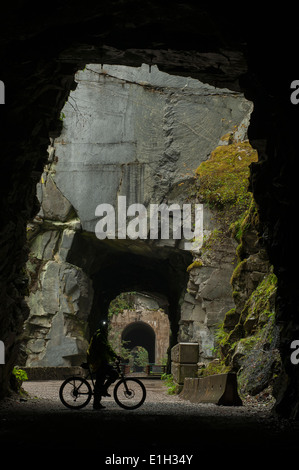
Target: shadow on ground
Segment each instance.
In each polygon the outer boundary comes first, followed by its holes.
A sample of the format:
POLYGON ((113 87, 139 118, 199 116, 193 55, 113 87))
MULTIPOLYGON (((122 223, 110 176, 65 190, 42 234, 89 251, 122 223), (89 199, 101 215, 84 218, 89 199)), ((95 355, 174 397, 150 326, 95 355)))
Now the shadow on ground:
POLYGON ((94 411, 91 405, 82 410, 74 411, 65 408, 57 401, 30 399, 25 402, 11 400, 0 406, 0 438, 2 454, 7 451, 61 450, 76 453, 85 450, 93 450, 104 463, 106 458, 113 455, 120 456, 139 456, 141 465, 141 458, 146 461, 150 455, 186 454, 193 455, 193 464, 207 452, 216 458, 219 451, 269 451, 279 453, 298 448, 299 427, 294 423, 280 421, 273 417, 269 411, 264 412, 249 410, 244 407, 219 407, 215 405, 196 405, 184 402, 145 403, 139 410, 130 411, 122 410, 111 400, 106 403, 106 410, 94 411))

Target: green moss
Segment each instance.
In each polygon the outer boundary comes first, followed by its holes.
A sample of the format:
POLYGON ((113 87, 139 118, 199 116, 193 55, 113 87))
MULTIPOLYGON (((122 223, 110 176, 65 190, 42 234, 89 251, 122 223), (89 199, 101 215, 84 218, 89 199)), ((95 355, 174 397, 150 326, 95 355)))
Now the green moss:
MULTIPOLYGON (((248 259, 243 259, 245 260, 240 261, 234 270, 230 281, 231 285, 234 285, 235 280, 239 277, 242 271, 242 270, 246 264, 247 260, 248 259)), ((233 297, 235 292, 236 295, 237 294, 236 290, 234 293, 233 291, 233 297)))
POLYGON ((110 319, 113 315, 117 315, 127 309, 131 309, 134 308, 135 302, 134 296, 135 292, 126 292, 118 295, 116 298, 111 301, 109 307, 108 312, 108 316, 110 319))
POLYGON ((198 194, 204 202, 208 203, 213 206, 219 208, 230 205, 237 206, 240 210, 244 210, 248 207, 251 197, 248 191, 249 165, 254 161, 258 161, 257 153, 251 146, 248 141, 238 143, 231 143, 227 145, 219 146, 212 152, 209 160, 204 162, 197 168, 196 173, 199 178, 199 189, 198 194))
POLYGON ((235 307, 231 309, 226 313, 223 323, 223 330, 226 332, 228 332, 232 330, 238 323, 240 318, 240 314, 237 312, 235 307))
POLYGON ((273 299, 275 295, 277 286, 277 279, 274 273, 271 273, 264 278, 253 292, 247 301, 241 315, 245 331, 251 333, 260 329, 268 322, 270 316, 274 316, 274 304, 273 299))
POLYGON ((277 285, 277 278, 271 271, 259 284, 248 299, 241 314, 234 308, 230 309, 226 314, 223 323, 219 325, 215 333, 215 337, 217 345, 216 351, 221 363, 233 370, 235 366, 235 360, 233 359, 235 352, 245 358, 250 355, 258 357, 260 350, 270 350, 275 339, 274 301, 277 285))
POLYGON ((199 370, 198 376, 200 377, 204 377, 212 375, 222 374, 227 373, 230 371, 230 367, 225 365, 224 361, 219 360, 215 359, 217 360, 212 361, 205 367, 199 370))
POLYGON ((201 260, 195 260, 194 262, 190 264, 187 268, 187 272, 191 271, 194 268, 198 268, 202 266, 203 264, 201 260))

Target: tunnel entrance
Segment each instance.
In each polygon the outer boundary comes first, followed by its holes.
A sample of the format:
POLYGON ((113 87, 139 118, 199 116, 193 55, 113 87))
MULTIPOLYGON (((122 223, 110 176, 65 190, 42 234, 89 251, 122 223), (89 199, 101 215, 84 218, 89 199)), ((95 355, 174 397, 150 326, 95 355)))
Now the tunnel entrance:
POLYGON ((143 322, 135 322, 128 325, 122 334, 122 339, 125 343, 125 347, 131 351, 133 351, 140 347, 144 348, 148 354, 148 359, 149 363, 155 363, 155 358, 156 336, 154 330, 150 326, 143 322))
MULTIPOLYGON (((43 222, 32 230, 32 294, 30 298, 31 315, 28 322, 27 361, 30 365, 77 365, 85 353, 90 337, 102 320, 108 318, 110 302, 123 291, 134 290, 163 298, 170 325, 170 347, 178 342, 195 342, 199 343, 200 361, 205 366, 215 358, 216 329, 230 310, 237 312, 230 282, 237 262, 236 255, 237 240, 229 233, 232 223, 239 227, 238 233, 245 234, 238 219, 249 207, 247 189, 250 163, 256 158, 246 138, 252 105, 242 94, 212 87, 193 79, 168 75, 144 64, 138 68, 88 64, 76 74, 77 86, 62 111, 63 130, 49 148, 49 163, 38 186, 38 194, 41 204, 39 216, 43 222), (169 223, 168 234, 164 236, 162 216, 156 220, 155 230, 159 236, 151 238, 151 226, 148 234, 140 230, 143 220, 138 217, 138 223, 127 207, 140 212, 143 208, 151 214, 154 206, 192 207, 202 205, 201 243, 197 250, 186 249, 183 238, 178 237, 174 225, 169 223), (107 215, 100 213, 102 231, 97 231, 99 208, 107 215), (121 203, 124 199, 127 205, 125 210, 121 203), (112 219, 106 219, 111 209, 112 219), (123 224, 127 230, 124 235, 123 224)), ((145 339, 145 330, 131 328, 127 332, 132 348, 137 347, 135 330, 145 339)), ((253 263, 254 279, 250 287, 255 288, 264 272, 258 273, 253 263)), ((150 360, 158 360, 153 348, 148 344, 150 360)), ((175 222, 177 215, 173 210, 168 222, 175 222)), ((195 216, 188 221, 197 226, 195 216)), ((238 250, 238 256, 248 255, 238 250)), ((197 234, 191 230, 192 240, 197 234)))
POLYGON ((168 310, 168 301, 161 296, 136 291, 134 292, 125 292, 116 297, 110 304, 108 313, 109 327, 109 342, 122 358, 126 362, 133 366, 134 364, 143 368, 150 364, 166 365, 168 361, 168 357, 171 331, 170 326, 171 323, 167 314, 168 310))
MULTIPOLYGON (((6 73, 7 83, 11 80, 11 94, 17 97, 11 104, 12 110, 7 117, 7 135, 11 137, 4 149, 7 153, 7 161, 17 160, 26 167, 25 173, 8 164, 9 174, 3 171, 3 177, 12 183, 10 187, 23 188, 12 197, 8 191, 4 204, 4 242, 9 247, 4 251, 3 302, 3 332, 10 338, 6 325, 11 324, 15 335, 19 334, 28 312, 20 300, 24 297, 21 271, 25 263, 24 251, 25 239, 25 220, 33 215, 33 197, 31 171, 39 173, 44 160, 42 156, 49 128, 56 129, 57 111, 61 108, 72 85, 74 70, 85 61, 99 59, 133 65, 140 64, 142 60, 152 64, 155 60, 168 70, 199 77, 207 82, 238 89, 241 81, 249 96, 253 96, 256 111, 253 121, 251 139, 257 139, 261 154, 261 164, 255 166, 252 173, 255 196, 259 199, 262 228, 268 252, 280 277, 280 318, 286 338, 281 347, 285 361, 286 375, 291 378, 286 397, 285 413, 289 415, 288 398, 296 414, 297 406, 292 400, 298 390, 297 376, 290 365, 288 344, 293 338, 292 333, 297 331, 293 313, 296 303, 294 296, 294 277, 288 268, 288 260, 292 259, 294 235, 286 219, 291 218, 296 198, 284 193, 285 188, 296 188, 296 184, 289 183, 296 156, 293 134, 294 112, 282 103, 289 103, 289 78, 292 67, 280 67, 279 79, 271 79, 272 67, 265 66, 265 56, 270 64, 276 50, 272 43, 281 42, 283 38, 275 39, 275 26, 269 33, 270 40, 265 42, 256 40, 257 29, 253 25, 264 22, 255 14, 243 28, 230 11, 224 16, 211 11, 200 13, 186 6, 189 13, 179 14, 170 20, 167 8, 156 23, 156 8, 149 13, 145 8, 145 27, 137 13, 127 29, 124 21, 109 29, 110 22, 99 46, 99 30, 102 18, 107 17, 101 11, 96 22, 90 9, 81 21, 82 11, 57 16, 53 10, 49 25, 59 29, 62 17, 68 26, 75 20, 81 28, 68 27, 67 42, 52 40, 47 67, 42 68, 38 56, 49 38, 47 33, 49 29, 46 23, 35 21, 39 29, 33 28, 33 34, 23 36, 24 47, 18 48, 17 43, 8 33, 7 40, 8 57, 12 49, 16 66, 6 73), (26 119, 33 98, 35 103, 34 118, 26 119), (17 225, 11 227, 11 214, 15 214, 17 225), (17 289, 11 288, 11 279, 16 282, 17 289), (202 49, 196 52, 196 44, 201 44, 202 49), (134 35, 131 28, 135 23, 137 27, 134 35), (110 43, 115 41, 114 48, 105 45, 110 43), (136 49, 141 43, 145 46, 142 50, 136 49), (122 40, 128 32, 128 42, 122 40), (155 31, 155 39, 148 31, 155 31), (19 231, 14 230, 18 225, 23 229, 19 231), (78 45, 78 29, 81 40, 78 45), (16 158, 22 154, 25 160, 16 158), (16 132, 16 126, 23 131, 16 132), (206 28, 197 27, 209 24, 206 28), (27 139, 32 134, 35 138, 27 139)), ((30 301, 31 317, 34 332, 40 328, 49 331, 51 319, 58 311, 61 317, 56 319, 56 327, 67 323, 59 311, 63 302, 55 310, 49 301, 43 302, 35 291, 35 300, 30 301), (34 305, 41 304, 40 310, 34 310, 34 305), (45 312, 47 318, 41 318, 45 312)), ((12 346, 9 339, 8 357, 9 361, 3 374, 5 394, 12 363, 17 354, 18 340, 12 346)), ((41 353, 47 340, 39 333, 31 336, 30 352, 41 353)), ((53 242, 57 243, 59 236, 51 229, 53 233, 45 235, 41 247, 51 248, 53 242)), ((39 280, 38 269, 46 261, 40 255, 31 271, 32 281, 39 280)), ((108 18, 126 17, 126 2, 121 11, 108 13, 108 18)), ((47 265, 43 272, 48 278, 55 279, 53 265, 47 265)), ((68 304, 63 307, 63 315, 73 315, 68 304)), ((7 30, 16 32, 10 19, 7 23, 7 30)))

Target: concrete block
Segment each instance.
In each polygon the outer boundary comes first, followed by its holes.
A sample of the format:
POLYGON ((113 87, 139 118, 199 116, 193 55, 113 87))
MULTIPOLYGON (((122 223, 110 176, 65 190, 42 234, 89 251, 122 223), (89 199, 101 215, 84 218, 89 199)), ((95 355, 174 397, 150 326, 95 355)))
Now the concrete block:
POLYGON ((199 356, 199 347, 198 343, 182 343, 184 342, 176 344, 172 349, 171 352, 171 358, 172 362, 183 364, 197 364, 199 356))
POLYGON ((183 364, 172 362, 171 367, 171 372, 173 376, 175 382, 179 384, 184 384, 185 377, 186 378, 192 377, 195 378, 198 370, 197 364, 183 364))
POLYGON ((200 378, 191 378, 185 377, 183 390, 180 394, 181 398, 188 400, 194 403, 211 403, 226 406, 242 406, 242 401, 238 395, 236 374, 232 373, 228 373, 226 374, 218 374, 200 378))

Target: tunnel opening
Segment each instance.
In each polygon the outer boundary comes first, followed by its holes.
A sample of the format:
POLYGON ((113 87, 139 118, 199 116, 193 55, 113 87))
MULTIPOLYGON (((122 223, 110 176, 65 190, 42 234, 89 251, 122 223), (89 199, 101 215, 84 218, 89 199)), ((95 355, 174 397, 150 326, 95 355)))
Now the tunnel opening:
MULTIPOLYGON (((49 162, 39 183, 40 217, 47 222, 39 243, 33 236, 35 252, 45 261, 50 285, 54 274, 58 269, 64 297, 58 299, 59 306, 67 304, 68 308, 55 315, 53 335, 59 330, 63 353, 60 364, 73 365, 78 362, 86 343, 102 319, 107 319, 111 299, 128 289, 140 290, 164 296, 167 300, 167 312, 170 323, 170 347, 179 342, 199 342, 200 359, 206 366, 214 357, 216 327, 227 311, 234 307, 230 282, 235 264, 235 242, 228 234, 228 228, 218 224, 221 217, 227 226, 226 213, 215 214, 211 208, 215 201, 205 199, 207 194, 213 194, 219 207, 222 203, 221 197, 235 202, 245 195, 237 193, 235 181, 243 177, 241 187, 246 186, 246 175, 235 172, 236 163, 242 161, 248 171, 247 148, 241 145, 246 138, 252 106, 241 93, 213 88, 196 80, 161 73, 156 66, 143 65, 139 68, 94 64, 88 64, 76 74, 77 86, 62 111, 63 132, 52 143, 49 149, 49 162), (157 202, 182 204, 202 198, 195 183, 201 187, 205 177, 208 182, 204 198, 201 243, 198 250, 185 250, 184 241, 175 237, 174 224, 171 233, 163 238, 162 221, 157 224, 160 237, 155 240, 124 236, 119 227, 113 226, 112 235, 106 232, 103 240, 96 231, 98 208, 113 209, 113 223, 127 220, 129 216, 117 202, 123 197, 133 207, 151 207, 157 202), (215 183, 211 183, 211 174, 195 180, 203 165, 211 164, 215 183), (231 171, 234 177, 223 185, 223 175, 231 171), (71 318, 73 299, 76 303, 76 315, 71 318), (211 241, 201 250, 204 237, 211 241), (222 158, 213 166, 216 154, 222 158), (67 345, 64 337, 73 339, 67 345), (207 156, 211 154, 211 161, 207 163, 207 156), (74 351, 66 352, 71 345, 74 351)), ((52 351, 57 352, 57 346, 50 332, 39 347, 32 339, 32 349, 43 348, 47 353, 40 352, 38 365, 49 365, 55 358, 52 351)), ((36 325, 34 311, 30 321, 36 325)), ((234 215, 239 214, 234 203, 234 215)))
POLYGON ((137 321, 136 322, 129 324, 122 333, 122 340, 126 343, 125 347, 135 355, 138 351, 138 347, 143 348, 147 353, 148 359, 148 363, 155 363, 156 336, 154 330, 150 326, 143 322, 137 321))
POLYGON ((110 303, 108 315, 109 327, 109 342, 122 358, 124 362, 129 366, 131 371, 137 370, 149 373, 150 369, 146 369, 147 367, 164 366, 159 369, 164 371, 169 360, 170 326, 169 318, 166 312, 168 312, 168 300, 163 296, 146 292, 135 292, 123 292, 110 303))
MULTIPOLYGON (((46 22, 40 10, 31 15, 30 6, 26 6, 27 21, 21 26, 20 18, 5 11, 2 33, 5 39, 4 62, 11 56, 10 67, 3 68, 1 78, 6 86, 7 95, 14 98, 6 102, 9 112, 3 121, 3 133, 7 138, 3 145, 4 163, 8 171, 3 172, 3 247, 2 305, 1 326, 8 360, 1 370, 1 397, 7 394, 10 373, 17 357, 22 326, 29 313, 27 305, 23 300, 26 295, 23 271, 25 265, 26 223, 37 210, 33 187, 39 178, 46 160, 45 153, 49 131, 56 136, 59 128, 59 115, 70 90, 74 85, 73 78, 75 71, 89 60, 98 59, 138 66, 143 61, 150 63, 158 62, 166 71, 192 75, 218 85, 227 85, 232 89, 239 89, 240 84, 255 103, 254 121, 250 138, 259 147, 260 163, 252 168, 252 182, 255 196, 258 201, 262 225, 261 230, 279 282, 278 321, 281 326, 282 336, 279 348, 283 356, 285 380, 281 386, 281 408, 278 412, 286 417, 298 415, 298 369, 290 363, 290 341, 297 339, 298 321, 294 312, 298 310, 296 279, 290 266, 294 262, 296 231, 289 222, 296 211, 297 192, 296 177, 297 147, 296 141, 297 109, 289 103, 289 83, 296 77, 295 62, 287 59, 291 54, 280 57, 280 67, 275 67, 278 49, 290 50, 296 42, 292 40, 290 32, 297 29, 288 27, 284 37, 276 34, 285 18, 272 11, 274 21, 268 21, 261 12, 249 9, 241 23, 238 11, 204 7, 206 11, 180 2, 179 13, 170 18, 169 11, 153 8, 145 9, 142 23, 137 8, 129 8, 129 30, 125 23, 128 17, 127 5, 125 1, 122 8, 115 13, 120 23, 114 23, 115 11, 108 11, 108 24, 100 6, 87 7, 85 12, 77 5, 69 16, 68 3, 62 6, 61 14, 57 15, 54 8, 48 13, 46 22), (107 27, 99 41, 102 17, 107 27), (46 51, 47 61, 40 61, 41 50, 46 51), (49 45, 49 31, 52 27, 53 33, 49 45), (143 50, 130 49, 142 44, 143 50), (61 35, 62 25, 68 33, 61 35), (82 42, 78 46, 78 33, 82 42), (157 21, 157 10, 161 15, 157 21)), ((22 14, 26 11, 21 7, 17 12, 22 14)), ((293 21, 288 15, 286 25, 293 21)))
POLYGON ((179 327, 180 315, 180 304, 188 282, 187 266, 192 262, 192 255, 187 252, 166 247, 162 249, 145 243, 134 241, 129 250, 118 241, 100 241, 88 234, 78 233, 74 239, 67 259, 70 263, 80 267, 86 272, 92 281, 93 291, 92 300, 88 322, 90 335, 95 331, 102 320, 109 320, 109 307, 112 301, 122 293, 136 291, 148 296, 155 298, 160 308, 164 310, 169 319, 170 327, 170 341, 172 345, 176 344, 179 327), (80 255, 85 252, 84 258, 80 255))

